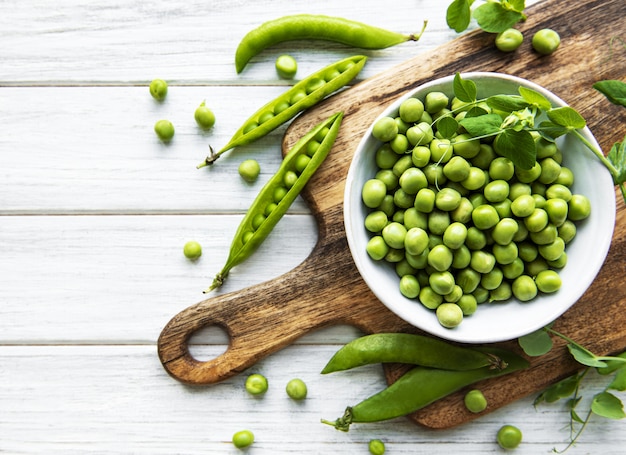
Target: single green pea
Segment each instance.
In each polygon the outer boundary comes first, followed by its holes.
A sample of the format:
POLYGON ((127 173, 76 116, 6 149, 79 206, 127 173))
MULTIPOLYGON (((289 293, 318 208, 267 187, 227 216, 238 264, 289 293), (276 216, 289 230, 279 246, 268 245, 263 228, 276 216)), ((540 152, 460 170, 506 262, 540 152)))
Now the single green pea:
POLYGON ((488 301, 490 297, 491 292, 485 289, 480 286, 478 286, 472 293, 476 300, 479 305, 488 301))
POLYGON ((414 255, 419 255, 423 253, 428 247, 429 242, 429 238, 428 234, 423 228, 414 227, 409 229, 406 233, 404 240, 404 247, 407 253, 414 255))
POLYGON ((512 242, 515 235, 519 231, 519 226, 518 222, 514 219, 509 217, 504 217, 494 226, 492 233, 492 237, 495 242, 500 245, 506 245, 512 242))
MULTIPOLYGON (((468 268, 471 260, 471 252, 466 245, 462 245, 453 251, 453 261, 451 267, 455 269, 460 270, 468 268)), ((445 246, 445 240, 444 243, 445 246)))
POLYGON ((155 100, 160 101, 164 100, 167 94, 168 90, 168 86, 167 82, 162 79, 153 79, 149 85, 149 90, 151 95, 155 100))
POLYGON ((291 55, 284 54, 276 58, 275 64, 275 68, 278 74, 281 78, 288 79, 292 79, 297 72, 297 61, 291 55))
POLYGON ((467 316, 471 315, 476 312, 478 303, 477 302, 476 297, 471 294, 463 294, 460 298, 456 303, 462 310, 463 316, 467 316))
POLYGON ((467 228, 465 224, 458 222, 452 222, 446 229, 443 234, 443 244, 447 247, 455 250, 463 246, 467 237, 467 228))
POLYGON ((535 282, 539 291, 546 293, 552 293, 557 291, 562 286, 562 281, 559 275, 556 271, 552 270, 545 270, 540 272, 539 272, 535 278, 535 282))
POLYGON ((468 229, 465 245, 471 250, 480 250, 484 248, 487 243, 487 239, 485 233, 480 229, 474 226, 470 226, 468 229))
POLYGON ((154 130, 157 135, 161 141, 165 142, 169 142, 173 137, 175 133, 175 129, 172 123, 169 120, 163 119, 157 121, 154 126, 154 130))
POLYGON ((183 252, 185 257, 191 260, 196 260, 201 256, 202 252, 202 247, 198 242, 194 240, 189 240, 191 241, 186 242, 183 248, 183 252))
POLYGON ((407 233, 407 229, 404 225, 397 222, 388 223, 383 229, 382 234, 383 238, 387 244, 390 248, 399 249, 404 248, 405 238, 407 233))
POLYGON ((549 269, 549 266, 546 260, 542 256, 537 256, 534 260, 526 263, 525 266, 525 274, 530 276, 534 278, 541 272, 549 269))
POLYGON ((538 31, 533 35, 532 40, 532 46, 534 50, 540 54, 545 55, 551 54, 556 51, 560 44, 560 38, 559 34, 555 31, 551 29, 546 28, 538 31))
POLYGON ((453 148, 449 139, 442 139, 434 138, 430 143, 431 160, 435 163, 446 163, 452 158, 453 148))
POLYGON ((525 268, 524 261, 517 256, 511 263, 506 264, 502 264, 502 269, 504 277, 508 280, 513 280, 518 277, 524 272, 525 268))
POLYGON ((573 221, 580 221, 585 219, 589 217, 591 212, 591 204, 589 199, 585 196, 581 194, 573 194, 571 198, 568 203, 568 218, 573 221))
POLYGON ((460 204, 462 196, 459 192, 454 189, 450 187, 445 187, 436 193, 435 198, 435 206, 440 210, 444 211, 449 212, 457 208, 460 204))
POLYGON ((532 190, 530 185, 526 183, 516 182, 510 184, 509 193, 509 197, 512 202, 520 196, 525 195, 531 196, 532 190))
POLYGON ((407 139, 408 139, 410 144, 414 146, 419 145, 423 145, 425 146, 431 142, 434 138, 434 134, 430 123, 425 122, 421 122, 409 128, 406 132, 407 139))
POLYGON ((489 175, 492 180, 500 180, 509 181, 513 176, 515 171, 515 167, 513 163, 509 158, 503 157, 497 157, 490 163, 488 171, 489 175))
POLYGON ((510 52, 514 51, 520 47, 523 41, 523 34, 518 30, 513 28, 509 28, 497 34, 495 40, 495 44, 497 48, 501 51, 506 52, 510 52))
POLYGON ((487 251, 480 250, 476 250, 471 252, 471 256, 470 267, 474 270, 480 273, 484 274, 488 273, 492 271, 496 263, 495 256, 487 251))
POLYGON ((300 174, 303 172, 311 161, 311 157, 306 154, 300 154, 296 159, 294 165, 294 167, 297 173, 300 174))
POLYGON ((400 291, 405 297, 413 299, 418 297, 420 289, 419 283, 417 279, 414 275, 407 274, 402 276, 400 280, 399 287, 400 291))
POLYGON ((532 261, 536 259, 538 255, 538 251, 537 247, 534 243, 526 241, 527 242, 522 242, 518 244, 518 254, 521 259, 527 263, 532 261))
POLYGON ((557 228, 558 235, 563 239, 566 244, 573 240, 577 232, 577 228, 575 224, 570 220, 566 220, 562 225, 557 228))
POLYGON ((321 77, 313 77, 312 79, 308 81, 305 88, 306 94, 309 95, 314 92, 322 88, 326 83, 326 81, 321 77))
POLYGON ((374 236, 370 238, 366 246, 366 250, 369 256, 374 260, 379 261, 385 258, 388 253, 390 249, 386 243, 382 236, 374 236))
POLYGON ((452 303, 456 303, 460 300, 463 295, 463 293, 462 289, 459 285, 455 285, 450 293, 444 295, 444 302, 452 303))
POLYGON ((246 379, 245 384, 245 388, 247 392, 253 395, 260 395, 264 393, 268 390, 268 382, 266 377, 258 373, 249 375, 246 379))
POLYGON ((472 220, 475 226, 479 229, 485 230, 493 228, 499 221, 499 216, 496 210, 492 205, 482 204, 474 209, 472 213, 472 220))
POLYGON ((560 199, 564 200, 569 203, 572 197, 572 193, 569 187, 561 184, 556 183, 551 185, 546 188, 545 197, 547 199, 560 199))
POLYGON ((285 173, 283 177, 283 184, 284 184, 286 188, 292 188, 296 183, 298 179, 298 175, 295 171, 291 170, 290 170, 286 172, 285 173))
POLYGON ((519 250, 517 245, 514 241, 504 245, 498 244, 494 244, 492 247, 492 253, 495 258, 497 263, 501 265, 506 265, 511 263, 517 259, 519 254, 519 250))
POLYGON ((377 150, 375 156, 376 165, 380 169, 392 169, 400 157, 393 151, 388 143, 384 143, 377 150))
MULTIPOLYGON (((401 260, 395 264, 395 272, 401 279, 406 276, 415 278, 416 281, 417 279, 415 275, 419 270, 412 266, 410 262, 406 258, 406 252, 405 257, 401 260)), ((402 284, 401 282, 400 290, 402 291, 402 284)), ((410 289, 410 286, 407 286, 407 290, 410 289)), ((409 282, 405 284, 410 284, 409 282)))
POLYGON ((443 173, 443 167, 435 163, 430 163, 422 169, 428 180, 429 184, 435 187, 441 187, 447 182, 447 178, 443 173))
POLYGON ((368 445, 368 449, 371 455, 384 455, 386 450, 384 442, 379 439, 373 439, 371 440, 370 440, 368 445))
POLYGON ((462 323, 463 317, 463 312, 461 308, 455 303, 443 303, 437 307, 436 311, 436 315, 438 320, 441 325, 447 328, 452 328, 456 327, 462 323))
POLYGON ((560 174, 561 170, 561 165, 552 158, 548 157, 540 160, 541 172, 538 178, 538 181, 544 184, 550 184, 556 181, 560 174))
POLYGON ((412 162, 416 167, 421 168, 425 166, 429 163, 431 156, 429 147, 421 145, 416 145, 411 152, 412 156, 412 162))
POLYGON ((206 106, 206 102, 204 100, 196 109, 194 112, 194 118, 198 126, 203 129, 207 130, 213 127, 215 123, 216 119, 214 113, 206 106))
POLYGON ((398 127, 398 132, 401 134, 405 135, 407 130, 413 125, 404 121, 401 117, 398 116, 394 118, 398 127))
POLYGON ((545 228, 537 232, 530 232, 529 235, 530 239, 537 245, 545 245, 554 242, 558 234, 557 228, 554 224, 548 223, 545 228))
POLYGON ((466 179, 469 175, 470 171, 470 163, 464 158, 460 156, 454 156, 443 166, 443 174, 447 177, 449 181, 457 182, 461 182, 466 179))
POLYGON ((481 275, 480 273, 470 268, 466 268, 459 271, 456 275, 456 282, 461 288, 465 294, 470 294, 477 288, 480 283, 481 275))
POLYGON ((438 235, 443 235, 443 234, 450 223, 450 219, 449 212, 438 210, 433 210, 428 216, 428 230, 431 234, 438 235))
POLYGON ((377 233, 381 232, 383 228, 387 225, 388 221, 388 216, 382 211, 378 210, 369 213, 366 217, 364 223, 365 226, 368 231, 373 233, 377 233))
POLYGON ((522 433, 520 429, 514 426, 510 425, 504 425, 498 430, 497 435, 497 441, 500 446, 504 449, 514 449, 518 447, 522 440, 522 433))
POLYGON ((423 171, 415 167, 410 167, 403 172, 399 178, 399 185, 406 193, 411 194, 416 194, 422 189, 428 187, 428 181, 423 171))
POLYGON ((254 159, 247 159, 242 161, 238 167, 238 172, 243 179, 247 182, 251 183, 255 181, 258 177, 260 173, 260 166, 258 162, 254 159))
POLYGON ((488 169, 490 164, 497 156, 492 146, 488 144, 481 143, 479 152, 476 156, 472 157, 470 161, 472 165, 481 169, 488 169))
POLYGON ((436 293, 442 296, 450 293, 454 289, 455 283, 454 277, 451 272, 447 271, 437 271, 430 274, 429 279, 429 283, 430 289, 436 293))
POLYGON ((536 147, 536 156, 538 160, 549 157, 553 157, 557 152, 557 145, 552 141, 550 141, 539 135, 535 141, 536 147))
MULTIPOLYGON (((427 259, 429 251, 429 248, 426 248, 421 254, 417 255, 413 255, 406 251, 405 252, 405 258, 411 267, 415 268, 416 270, 420 271, 426 268, 428 264, 427 259)), ((420 286, 428 285, 428 279, 426 279, 425 283, 420 282, 420 286)))
POLYGON ((512 291, 514 296, 519 300, 523 302, 529 301, 535 298, 538 292, 536 284, 531 276, 525 275, 521 275, 515 279, 512 284, 512 291))
POLYGON ((421 188, 417 193, 415 197, 414 205, 417 210, 424 213, 431 213, 435 206, 436 195, 435 191, 429 188, 421 188))
POLYGON ((385 116, 378 119, 372 128, 372 135, 378 140, 382 142, 387 142, 392 140, 398 133, 398 127, 394 119, 390 117, 385 116))
POLYGON ((489 291, 489 301, 495 302, 499 302, 509 300, 512 296, 512 289, 511 284, 507 281, 503 281, 496 289, 489 291))
POLYGON ((427 94, 425 98, 424 103, 425 111, 431 114, 438 112, 447 107, 449 102, 449 98, 445 93, 437 91, 432 91, 427 94))
POLYGON ((397 188, 393 195, 393 202, 397 208, 403 209, 407 209, 414 206, 415 194, 410 194, 405 191, 401 188, 397 188))
POLYGON ((302 400, 306 398, 308 391, 307 387, 304 381, 298 378, 294 378, 289 381, 286 386, 286 392, 289 397, 295 400, 302 400))
POLYGON ((568 257, 566 252, 564 252, 560 257, 555 260, 551 261, 547 261, 549 267, 553 269, 562 269, 567 263, 567 261, 568 257))
POLYGON ((469 159, 473 158, 479 154, 480 150, 480 140, 473 138, 467 133, 461 133, 456 136, 453 140, 453 149, 455 154, 464 158, 469 159))
POLYGON ((526 183, 530 183, 536 180, 540 176, 541 172, 541 167, 539 163, 535 162, 533 166, 529 169, 523 169, 517 166, 515 170, 515 175, 519 182, 526 183))
POLYGON ((382 181, 386 185, 387 190, 391 191, 395 190, 398 186, 399 182, 399 178, 395 175, 391 169, 381 169, 376 173, 375 178, 382 181))
POLYGON ((392 217, 396 210, 397 209, 394 202, 394 198, 393 195, 388 194, 384 196, 382 201, 378 207, 375 207, 379 210, 381 210, 386 213, 388 217, 392 217))
POLYGON ((480 285, 484 288, 491 291, 499 287, 502 282, 504 277, 503 272, 499 267, 494 266, 491 271, 483 274, 481 278, 480 285))
POLYGON ((559 175, 554 183, 563 185, 567 187, 571 187, 574 183, 574 175, 571 169, 567 168, 568 167, 561 166, 561 170, 559 174, 559 175))
POLYGON ((242 430, 233 434, 232 438, 232 442, 236 448, 245 448, 251 446, 254 441, 254 434, 249 430, 242 430))
POLYGON ((453 210, 450 213, 451 220, 465 224, 467 224, 471 219, 471 214, 474 208, 470 200, 466 197, 462 197, 457 207, 453 210))
POLYGON ((509 193, 509 185, 507 181, 503 180, 494 180, 487 183, 483 191, 485 197, 488 201, 493 203, 500 202, 504 201, 508 197, 509 193))
POLYGON ((465 179, 461 181, 462 186, 471 191, 478 190, 484 186, 486 182, 486 177, 485 172, 481 169, 475 166, 471 166, 469 170, 468 175, 465 179))
POLYGON ((529 232, 539 232, 547 226, 549 220, 548 215, 546 211, 540 208, 535 208, 531 214, 524 219, 524 224, 529 232))
POLYGON ((405 135, 399 132, 389 143, 393 151, 398 154, 401 155, 405 154, 408 150, 409 146, 409 141, 405 135))
POLYGON ((542 257, 548 261, 554 261, 558 259, 564 252, 565 244, 562 238, 556 236, 556 239, 551 243, 543 245, 538 245, 538 249, 539 253, 542 257))
POLYGON ((464 397, 464 403, 466 407, 470 412, 475 413, 479 413, 483 411, 487 408, 487 401, 484 395, 481 391, 477 389, 473 389, 466 393, 464 397))
POLYGON ((552 198, 547 200, 544 209, 547 212, 550 223, 551 223, 557 227, 562 225, 567 219, 568 215, 569 206, 567 202, 561 199, 556 199, 552 198))
POLYGON ((408 169, 413 167, 412 159, 410 155, 405 155, 400 157, 392 167, 392 171, 399 177, 408 169))
POLYGON ((440 272, 447 271, 450 267, 452 263, 453 259, 453 254, 451 250, 446 246, 442 244, 438 244, 431 249, 428 254, 428 264, 436 270, 440 272))
POLYGON ((420 212, 414 207, 405 210, 404 217, 404 224, 407 229, 410 229, 416 227, 424 229, 428 229, 428 219, 429 217, 427 213, 420 212))
POLYGON ((411 124, 415 123, 419 121, 424 112, 424 105, 421 100, 412 97, 405 100, 400 104, 399 111, 399 115, 402 120, 407 123, 411 124))
POLYGON ((365 205, 370 208, 375 208, 379 206, 382 202, 384 197, 387 193, 387 189, 385 185, 381 180, 375 179, 368 179, 364 184, 362 190, 362 198, 365 205))

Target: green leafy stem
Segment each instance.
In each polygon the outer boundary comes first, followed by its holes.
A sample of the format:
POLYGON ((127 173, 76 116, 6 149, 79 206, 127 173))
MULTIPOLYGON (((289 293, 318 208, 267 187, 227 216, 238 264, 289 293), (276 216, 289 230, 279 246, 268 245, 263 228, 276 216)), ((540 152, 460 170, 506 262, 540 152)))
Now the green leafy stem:
MULTIPOLYGON (((512 160, 514 164, 522 169, 531 169, 536 163, 537 150, 535 138, 538 136, 548 141, 553 142, 562 135, 571 134, 582 142, 601 162, 609 171, 615 185, 619 186, 623 197, 626 202, 626 135, 622 142, 615 143, 607 156, 580 132, 586 127, 587 121, 571 106, 553 107, 548 99, 535 90, 520 86, 516 95, 496 95, 478 100, 475 81, 463 79, 460 73, 455 73, 453 88, 456 104, 450 112, 437 118, 434 122, 440 135, 454 142, 459 126, 466 130, 472 139, 493 137, 493 145, 499 154, 512 160)), ((594 84, 594 88, 602 93, 612 102, 626 107, 626 83, 619 81, 601 81, 594 84)))
POLYGON ((600 356, 593 353, 567 336, 547 326, 540 330, 519 338, 518 342, 528 356, 542 356, 551 350, 553 346, 552 336, 558 337, 566 341, 567 348, 574 359, 584 367, 581 371, 552 385, 542 392, 535 400, 535 405, 542 403, 552 403, 562 399, 567 399, 566 404, 570 414, 570 440, 567 446, 561 451, 553 450, 561 453, 573 446, 580 437, 593 415, 605 418, 617 420, 626 417, 622 401, 611 391, 626 392, 626 351, 616 356, 600 356), (611 379, 604 389, 593 396, 589 408, 582 418, 577 409, 582 400, 581 384, 586 376, 594 370, 599 374, 611 379))

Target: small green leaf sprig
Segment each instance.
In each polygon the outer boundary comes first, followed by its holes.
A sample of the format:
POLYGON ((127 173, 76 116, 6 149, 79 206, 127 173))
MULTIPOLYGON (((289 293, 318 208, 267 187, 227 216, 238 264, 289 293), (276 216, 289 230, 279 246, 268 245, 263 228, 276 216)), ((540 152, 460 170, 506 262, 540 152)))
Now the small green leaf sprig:
POLYGON ((472 9, 475 0, 453 0, 449 5, 446 12, 446 21, 449 27, 459 33, 466 30, 469 26, 472 16, 477 22, 478 26, 486 32, 495 33, 499 33, 509 28, 514 27, 518 22, 526 20, 526 15, 524 14, 525 4, 525 0, 494 0, 482 3, 481 5, 472 9))
POLYGON ((570 414, 569 431, 570 429, 569 444, 562 450, 553 452, 562 453, 574 445, 584 431, 592 416, 596 416, 616 420, 625 418, 626 414, 621 399, 612 392, 621 392, 626 391, 626 351, 616 356, 598 356, 565 335, 548 326, 518 339, 519 344, 528 356, 542 356, 551 350, 553 346, 552 336, 556 336, 566 341, 567 348, 574 359, 584 367, 581 371, 550 386, 539 395, 534 402, 535 406, 541 403, 552 403, 562 399, 567 399, 566 404, 570 414), (608 383, 603 390, 593 396, 588 410, 581 416, 578 410, 578 406, 582 401, 581 385, 585 377, 593 371, 609 378, 608 383))
MULTIPOLYGON (((473 139, 493 138, 493 146, 501 155, 510 159, 519 168, 529 170, 536 164, 536 144, 533 134, 538 134, 543 138, 551 142, 566 134, 571 134, 580 140, 603 164, 610 171, 614 184, 619 186, 626 202, 626 139, 621 143, 615 144, 606 158, 602 151, 588 140, 580 131, 586 126, 586 120, 571 106, 552 107, 550 101, 537 91, 521 86, 518 90, 519 95, 496 95, 478 100, 475 81, 463 79, 460 73, 456 73, 453 82, 454 95, 460 105, 433 121, 442 137, 453 141, 459 126, 466 130, 473 139), (454 116, 461 111, 465 111, 464 117, 458 120, 454 116), (546 119, 539 121, 543 113, 546 119)), ((610 94, 615 99, 624 101, 622 89, 626 91, 625 87, 613 82, 598 86, 610 94)))

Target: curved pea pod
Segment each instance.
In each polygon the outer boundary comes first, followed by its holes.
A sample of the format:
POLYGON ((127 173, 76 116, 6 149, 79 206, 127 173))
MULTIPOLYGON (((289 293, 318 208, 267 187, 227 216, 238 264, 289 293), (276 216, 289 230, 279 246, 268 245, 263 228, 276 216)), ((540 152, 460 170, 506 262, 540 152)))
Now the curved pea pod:
POLYGON ((272 46, 283 42, 295 40, 318 40, 329 41, 363 49, 384 49, 408 41, 418 41, 427 24, 425 20, 422 31, 418 34, 404 34, 384 29, 344 18, 323 15, 297 14, 282 17, 265 22, 245 35, 238 45, 235 56, 235 64, 237 73, 241 73, 249 61, 265 49, 272 46))
POLYGON ((284 93, 257 110, 234 134, 227 144, 217 152, 212 152, 197 168, 213 164, 223 153, 235 147, 248 144, 264 136, 294 117, 299 113, 313 106, 328 96, 346 85, 361 71, 367 60, 365 56, 356 55, 336 62, 312 74, 294 85, 284 93))
POLYGON ((436 338, 416 334, 400 333, 379 333, 361 337, 349 342, 336 352, 321 372, 323 374, 346 370, 364 365, 376 363, 400 363, 411 364, 443 369, 460 371, 488 367, 495 369, 501 369, 506 367, 500 358, 490 353, 469 348, 457 346, 436 338))
POLYGON ((306 184, 328 155, 337 136, 343 115, 340 111, 314 127, 293 146, 284 158, 279 169, 265 185, 261 190, 244 216, 234 236, 226 263, 214 279, 210 287, 203 292, 208 292, 222 285, 232 268, 244 261, 259 247, 288 209, 306 184))
POLYGON ((333 426, 338 430, 347 431, 352 423, 377 422, 407 415, 467 386, 482 380, 508 374, 529 367, 528 361, 514 353, 506 350, 495 348, 479 348, 502 359, 507 364, 506 368, 500 370, 487 367, 463 371, 454 371, 417 366, 410 370, 388 387, 354 406, 347 408, 343 416, 334 421, 321 420, 322 422, 333 426))

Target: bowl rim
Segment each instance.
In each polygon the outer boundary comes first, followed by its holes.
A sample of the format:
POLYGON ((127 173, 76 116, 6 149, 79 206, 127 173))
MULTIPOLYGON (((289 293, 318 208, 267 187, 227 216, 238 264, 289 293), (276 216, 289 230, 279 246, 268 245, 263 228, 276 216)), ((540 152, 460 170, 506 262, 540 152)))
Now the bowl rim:
MULTIPOLYGON (((602 213, 603 234, 595 236, 598 243, 594 248, 596 261, 589 261, 590 268, 589 273, 577 281, 577 292, 556 310, 547 312, 544 317, 536 317, 532 319, 533 323, 522 327, 516 327, 513 323, 508 327, 496 331, 480 330, 469 333, 465 330, 460 330, 464 323, 454 329, 445 328, 439 324, 433 311, 423 307, 417 299, 408 299, 400 294, 400 300, 411 300, 421 308, 418 313, 431 312, 430 317, 434 323, 426 324, 416 318, 408 304, 406 309, 389 301, 389 297, 370 279, 367 266, 364 262, 375 263, 364 250, 360 251, 353 236, 355 226, 351 216, 355 209, 351 203, 362 205, 359 187, 358 191, 359 197, 354 199, 356 172, 365 148, 370 141, 376 141, 371 134, 372 129, 377 120, 398 110, 399 105, 406 99, 421 94, 434 87, 441 87, 453 82, 455 74, 443 77, 432 79, 406 92, 387 105, 383 111, 371 122, 355 149, 346 178, 343 209, 344 226, 349 249, 360 275, 374 295, 390 310, 402 319, 418 329, 436 336, 453 341, 469 343, 487 343, 511 340, 539 329, 554 321, 575 304, 593 282, 606 258, 611 244, 616 216, 615 190, 609 171, 593 156, 600 166, 592 165, 594 172, 605 172, 601 182, 608 182, 604 185, 597 185, 608 205, 602 213)), ((568 105, 565 101, 547 89, 529 80, 504 73, 494 72, 475 71, 460 73, 465 80, 474 80, 480 93, 479 79, 503 82, 532 89, 544 95, 556 107, 568 105)), ((480 316, 481 305, 506 305, 527 306, 532 305, 533 301, 524 304, 514 299, 505 303, 480 305, 475 318, 480 316)), ((586 127, 579 131, 593 145, 600 148, 590 129, 586 127)), ((392 298, 397 298, 398 291, 392 298)), ((361 221, 361 229, 365 230, 361 221)), ((596 212, 592 211, 592 218, 596 212)))

